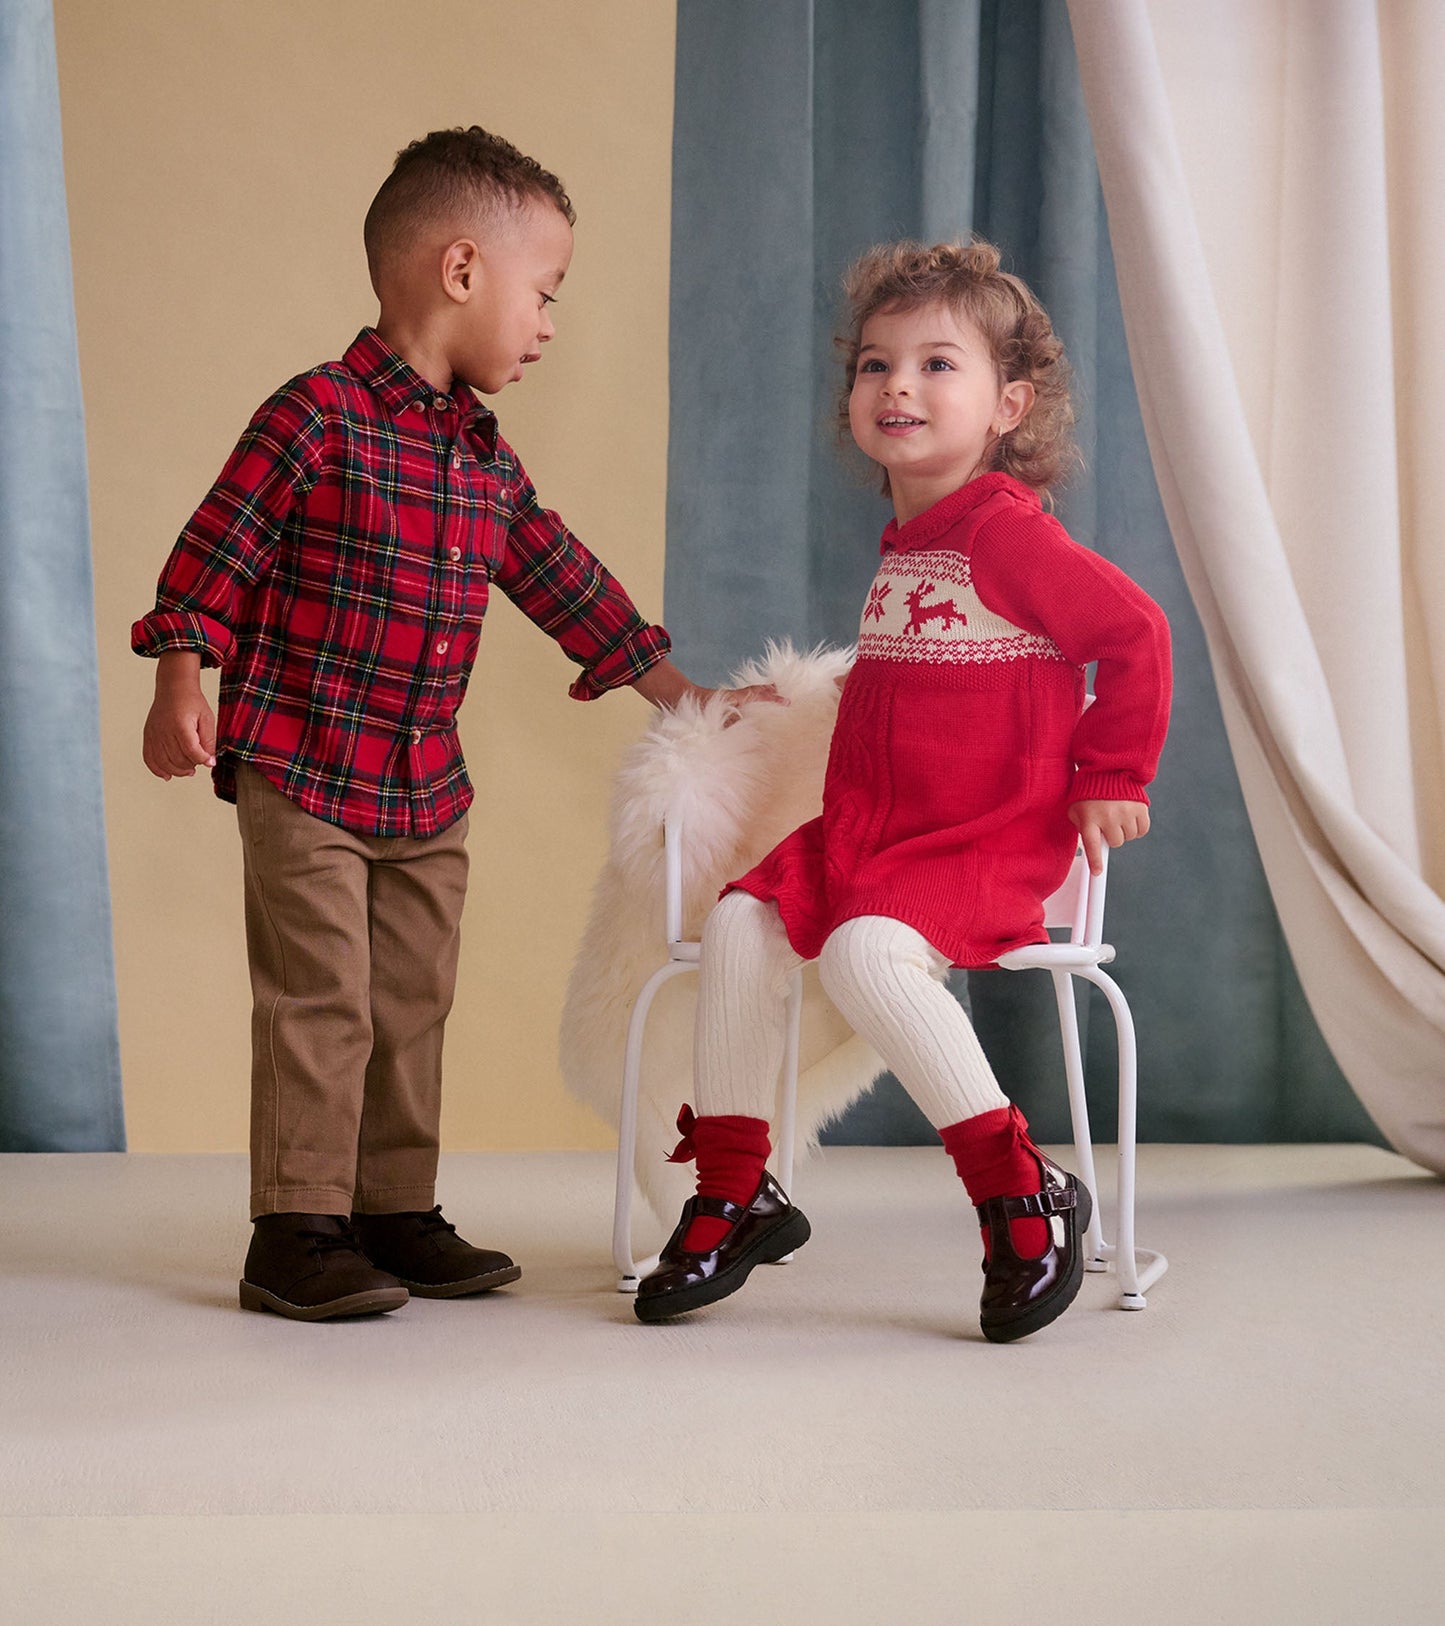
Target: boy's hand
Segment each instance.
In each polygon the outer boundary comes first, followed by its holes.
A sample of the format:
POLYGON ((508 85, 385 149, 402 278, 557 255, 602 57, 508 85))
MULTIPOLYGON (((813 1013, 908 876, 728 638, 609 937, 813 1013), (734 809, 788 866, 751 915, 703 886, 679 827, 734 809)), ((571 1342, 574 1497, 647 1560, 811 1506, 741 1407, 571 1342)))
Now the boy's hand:
POLYGON ((199 682, 200 658, 195 652, 172 651, 162 654, 158 660, 155 697, 145 723, 143 739, 143 759, 149 771, 163 779, 193 776, 198 765, 215 766, 216 722, 199 682))
POLYGON ((715 694, 722 694, 730 703, 739 707, 757 701, 786 705, 791 703, 771 685, 754 685, 736 689, 709 689, 691 682, 671 660, 665 658, 648 670, 633 686, 649 703, 672 710, 684 696, 690 696, 701 704, 715 694))
POLYGON ((1113 848, 1146 834, 1150 827, 1148 806, 1140 801, 1084 800, 1069 805, 1068 816, 1080 834, 1091 872, 1097 876, 1102 870, 1104 843, 1113 848))

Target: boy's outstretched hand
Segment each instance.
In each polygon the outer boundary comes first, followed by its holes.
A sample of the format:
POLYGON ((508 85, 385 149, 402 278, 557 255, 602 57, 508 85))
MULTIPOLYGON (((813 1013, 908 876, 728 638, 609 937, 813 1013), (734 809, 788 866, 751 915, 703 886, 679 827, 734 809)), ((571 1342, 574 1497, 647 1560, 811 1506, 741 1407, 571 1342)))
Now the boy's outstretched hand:
POLYGON ((754 685, 736 689, 709 689, 694 683, 669 659, 664 658, 647 671, 633 686, 637 692, 654 705, 671 709, 686 695, 702 703, 715 694, 719 694, 738 707, 757 701, 786 705, 791 703, 771 685, 754 685))
POLYGON ((200 657, 193 652, 171 651, 159 656, 155 697, 145 723, 143 739, 143 759, 150 772, 163 779, 194 776, 197 766, 215 766, 216 719, 199 683, 200 657))
POLYGON ((1068 809, 1068 817, 1079 831, 1091 872, 1097 876, 1102 870, 1104 844, 1112 848, 1147 834, 1150 827, 1148 806, 1144 803, 1134 801, 1085 800, 1072 803, 1068 809))

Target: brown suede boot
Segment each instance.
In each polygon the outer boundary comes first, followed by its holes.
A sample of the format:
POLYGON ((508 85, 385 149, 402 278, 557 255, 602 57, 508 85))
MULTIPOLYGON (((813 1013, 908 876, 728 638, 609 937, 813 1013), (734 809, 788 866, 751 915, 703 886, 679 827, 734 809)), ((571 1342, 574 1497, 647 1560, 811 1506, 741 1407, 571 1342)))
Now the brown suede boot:
POLYGON ((333 1215, 283 1213, 257 1217, 240 1284, 240 1305, 248 1310, 268 1310, 288 1318, 306 1321, 389 1312, 408 1302, 409 1292, 391 1275, 375 1267, 362 1252, 347 1220, 333 1215))
POLYGON ((482 1293, 520 1278, 521 1270, 505 1253, 474 1247, 459 1237, 454 1226, 445 1220, 438 1205, 429 1211, 374 1215, 354 1214, 351 1221, 367 1258, 391 1273, 415 1296, 434 1299, 482 1293))

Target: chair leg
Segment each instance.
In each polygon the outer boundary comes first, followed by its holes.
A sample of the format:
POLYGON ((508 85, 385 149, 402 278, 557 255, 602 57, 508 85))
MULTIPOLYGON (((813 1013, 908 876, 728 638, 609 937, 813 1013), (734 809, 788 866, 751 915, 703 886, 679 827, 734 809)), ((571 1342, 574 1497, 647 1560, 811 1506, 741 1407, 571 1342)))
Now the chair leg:
POLYGON ((679 972, 697 970, 692 962, 670 961, 655 972, 641 990, 633 1006, 626 1040, 620 1107, 612 1247, 613 1260, 619 1272, 618 1292, 635 1293, 641 1278, 658 1263, 655 1257, 637 1263, 632 1256, 631 1212, 635 1181, 635 1157, 642 1048, 649 1009, 661 985, 679 972))
POLYGON ((1115 1020, 1119 1061, 1118 1202, 1118 1232, 1114 1258, 1121 1289, 1120 1308, 1137 1310, 1145 1308, 1145 1291, 1166 1271, 1169 1262, 1162 1254, 1137 1249, 1135 1239, 1135 1191, 1137 1115, 1137 1052, 1134 1022, 1126 999, 1115 981, 1096 966, 1080 972, 1104 992, 1115 1020))
POLYGON ((777 1178, 784 1191, 791 1194, 794 1169, 796 1138, 796 1100, 799 1065, 802 996, 802 975, 798 972, 792 980, 787 997, 785 1050, 780 1080, 777 1114, 779 1147, 777 1161, 777 1178))
POLYGON ((1052 971, 1051 975, 1058 1007, 1074 1139, 1075 1155, 1080 1175, 1093 1199, 1093 1214, 1084 1239, 1085 1268, 1093 1273, 1107 1270, 1107 1259, 1103 1237, 1098 1185, 1094 1162, 1077 1014, 1072 976, 1066 971, 1052 971))

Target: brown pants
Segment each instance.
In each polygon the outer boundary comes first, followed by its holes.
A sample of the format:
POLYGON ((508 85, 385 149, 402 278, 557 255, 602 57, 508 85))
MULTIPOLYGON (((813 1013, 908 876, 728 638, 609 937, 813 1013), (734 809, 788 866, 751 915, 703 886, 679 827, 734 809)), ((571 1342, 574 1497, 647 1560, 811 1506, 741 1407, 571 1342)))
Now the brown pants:
POLYGON ((238 817, 244 856, 247 937, 252 989, 251 1217, 271 1213, 384 1213, 427 1209, 433 1205, 438 1150, 443 1029, 453 999, 467 870, 465 818, 431 838, 361 836, 308 815, 249 766, 237 772, 238 817))

